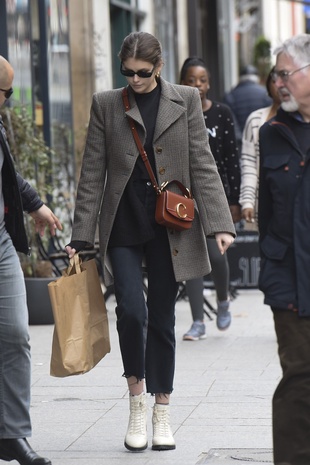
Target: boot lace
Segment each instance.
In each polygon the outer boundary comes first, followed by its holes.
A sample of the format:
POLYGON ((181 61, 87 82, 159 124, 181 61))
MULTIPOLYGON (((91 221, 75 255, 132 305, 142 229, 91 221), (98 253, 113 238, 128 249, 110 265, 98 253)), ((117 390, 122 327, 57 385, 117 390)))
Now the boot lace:
POLYGON ((128 432, 130 435, 145 434, 146 423, 145 421, 146 407, 145 403, 144 403, 140 401, 136 401, 138 402, 133 402, 131 405, 129 423, 128 428, 128 432))
POLYGON ((157 436, 162 436, 166 437, 170 435, 171 434, 170 425, 170 415, 168 409, 164 409, 160 410, 155 408, 154 411, 153 421, 154 425, 154 436, 159 437, 157 436))

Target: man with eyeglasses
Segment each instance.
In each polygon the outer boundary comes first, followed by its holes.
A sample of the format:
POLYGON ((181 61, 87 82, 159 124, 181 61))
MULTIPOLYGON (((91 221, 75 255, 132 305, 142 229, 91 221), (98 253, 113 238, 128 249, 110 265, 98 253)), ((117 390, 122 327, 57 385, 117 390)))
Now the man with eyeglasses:
MULTIPOLYGON (((46 225, 54 236, 55 230, 63 227, 56 216, 42 201, 36 192, 15 170, 4 128, 0 117, 0 272, 0 460, 10 461, 15 460, 22 465, 51 465, 51 461, 38 455, 30 446, 26 438, 31 435, 31 424, 29 412, 30 404, 30 377, 31 373, 29 337, 28 330, 28 313, 24 280, 17 252, 29 253, 29 249, 23 221, 23 211, 28 212, 34 220, 37 232, 43 235, 46 225)), ((6 59, 0 56, 0 108, 12 94, 13 69, 6 59)))
POLYGON ((276 58, 275 69, 272 76, 279 93, 281 104, 276 116, 264 124, 260 130, 260 168, 258 218, 260 238, 261 266, 259 285, 264 294, 264 302, 272 308, 278 345, 278 350, 283 376, 273 395, 273 429, 274 463, 278 465, 310 465, 310 240, 310 52, 310 34, 301 34, 287 40, 275 50, 276 58))

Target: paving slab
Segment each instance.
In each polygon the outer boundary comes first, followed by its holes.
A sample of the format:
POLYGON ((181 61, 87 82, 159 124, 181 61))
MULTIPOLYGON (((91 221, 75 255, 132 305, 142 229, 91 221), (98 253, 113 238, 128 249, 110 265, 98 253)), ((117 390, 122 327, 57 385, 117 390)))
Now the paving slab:
POLYGON ((257 465, 262 464, 273 463, 272 450, 266 449, 211 449, 207 455, 197 462, 197 465, 202 465, 206 464, 210 465, 214 464, 221 465, 257 465))
MULTIPOLYGON (((31 413, 33 425, 33 436, 30 440, 31 445, 42 455, 51 458, 53 465, 161 465, 193 465, 204 464, 237 465, 272 463, 271 401, 274 390, 279 381, 281 375, 271 310, 263 302, 263 295, 257 290, 242 290, 231 305, 232 325, 227 331, 218 331, 214 320, 206 319, 207 339, 195 342, 183 341, 182 336, 191 326, 191 315, 188 302, 183 300, 176 303, 176 367, 174 393, 171 397, 171 424, 177 446, 175 451, 159 452, 148 449, 142 453, 130 453, 124 448, 123 443, 128 421, 129 405, 126 383, 122 375, 122 366, 116 329, 115 302, 111 297, 107 303, 111 341, 111 352, 88 374, 63 378, 50 377, 49 370, 53 325, 30 326, 32 353, 32 392, 31 413)), ((151 443, 151 413, 154 400, 148 395, 148 421, 149 443, 151 443)), ((215 293, 208 297, 215 306, 215 293)))

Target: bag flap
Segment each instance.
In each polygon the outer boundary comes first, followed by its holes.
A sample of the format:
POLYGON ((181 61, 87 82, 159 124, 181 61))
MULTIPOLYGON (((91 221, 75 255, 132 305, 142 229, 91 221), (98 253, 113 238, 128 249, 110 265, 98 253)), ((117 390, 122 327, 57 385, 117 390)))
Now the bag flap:
POLYGON ((175 193, 167 190, 165 191, 166 195, 166 208, 169 213, 174 216, 180 220, 185 221, 193 221, 194 217, 194 202, 193 200, 175 193))

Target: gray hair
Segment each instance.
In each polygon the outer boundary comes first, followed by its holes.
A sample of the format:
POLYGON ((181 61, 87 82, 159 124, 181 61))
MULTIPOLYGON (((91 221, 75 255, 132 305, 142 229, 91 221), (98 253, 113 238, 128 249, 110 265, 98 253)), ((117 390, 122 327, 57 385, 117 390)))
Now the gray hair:
POLYGON ((292 37, 286 40, 280 45, 276 47, 273 53, 276 55, 283 53, 291 57, 298 66, 304 66, 310 63, 310 34, 300 34, 292 37))

